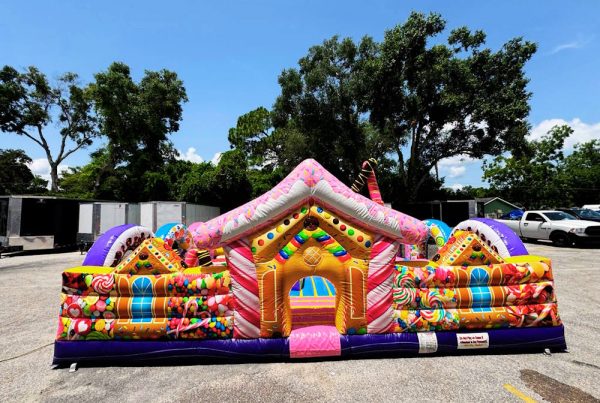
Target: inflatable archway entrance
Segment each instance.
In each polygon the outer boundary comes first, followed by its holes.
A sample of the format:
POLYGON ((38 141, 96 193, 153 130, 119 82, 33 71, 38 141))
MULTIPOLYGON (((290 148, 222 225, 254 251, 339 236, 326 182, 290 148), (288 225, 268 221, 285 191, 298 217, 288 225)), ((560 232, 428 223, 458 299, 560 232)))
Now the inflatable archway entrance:
POLYGON ((292 238, 274 235, 283 233, 282 226, 291 224, 287 218, 265 232, 252 239, 252 249, 255 257, 259 291, 261 320, 261 337, 269 337, 276 333, 287 337, 292 329, 291 311, 289 293, 295 283, 303 278, 311 276, 320 276, 330 281, 336 289, 336 314, 335 325, 340 334, 366 332, 367 325, 366 306, 366 291, 368 272, 367 259, 370 253, 363 243, 372 243, 372 236, 357 228, 351 230, 353 234, 361 233, 356 238, 362 240, 360 245, 341 236, 335 226, 344 226, 336 216, 319 206, 304 206, 299 210, 297 222, 290 231, 292 238), (300 219, 304 211, 305 216, 300 219))

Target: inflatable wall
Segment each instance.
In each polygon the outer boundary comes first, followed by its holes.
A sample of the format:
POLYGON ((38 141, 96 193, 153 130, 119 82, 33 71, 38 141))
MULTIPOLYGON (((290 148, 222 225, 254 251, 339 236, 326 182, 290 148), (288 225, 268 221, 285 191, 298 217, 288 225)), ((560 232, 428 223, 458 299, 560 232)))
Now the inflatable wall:
POLYGON ((334 356, 395 355, 439 353, 478 349, 483 351, 565 349, 563 327, 558 314, 550 260, 535 256, 503 256, 473 231, 455 231, 431 260, 401 261, 397 257, 400 246, 420 244, 430 235, 426 224, 353 192, 313 160, 305 160, 278 186, 251 202, 206 223, 194 223, 188 228, 175 222, 153 234, 141 227, 118 226, 97 241, 82 266, 64 271, 54 365, 94 362, 147 362, 151 360, 260 360, 334 356))

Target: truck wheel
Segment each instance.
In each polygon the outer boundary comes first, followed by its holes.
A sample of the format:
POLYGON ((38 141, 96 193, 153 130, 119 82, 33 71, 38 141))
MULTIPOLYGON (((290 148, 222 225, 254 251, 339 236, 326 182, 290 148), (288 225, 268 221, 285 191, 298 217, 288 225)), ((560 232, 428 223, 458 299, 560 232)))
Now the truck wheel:
POLYGON ((570 246, 572 242, 571 241, 567 233, 559 231, 558 231, 551 234, 550 238, 554 246, 561 247, 570 246))

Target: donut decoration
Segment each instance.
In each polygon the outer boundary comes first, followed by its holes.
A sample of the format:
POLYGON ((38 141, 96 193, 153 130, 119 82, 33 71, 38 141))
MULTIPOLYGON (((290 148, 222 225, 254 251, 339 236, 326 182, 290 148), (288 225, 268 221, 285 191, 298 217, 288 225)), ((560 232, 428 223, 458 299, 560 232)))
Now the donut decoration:
POLYGON ((473 218, 457 224, 453 231, 452 236, 456 235, 457 231, 467 231, 475 233, 485 244, 502 257, 523 256, 529 254, 524 244, 514 231, 504 224, 493 219, 481 218, 473 218))
POLYGON ((110 229, 100 236, 94 243, 88 252, 83 262, 83 266, 100 266, 115 267, 144 241, 153 237, 153 232, 147 228, 142 226, 129 224, 124 224, 110 229))

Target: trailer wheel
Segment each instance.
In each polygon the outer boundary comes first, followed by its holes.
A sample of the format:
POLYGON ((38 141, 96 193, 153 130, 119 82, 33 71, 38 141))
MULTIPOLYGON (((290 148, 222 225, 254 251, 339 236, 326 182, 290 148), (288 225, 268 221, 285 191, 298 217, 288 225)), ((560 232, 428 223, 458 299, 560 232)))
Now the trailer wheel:
POLYGON ((559 247, 563 247, 570 246, 572 242, 571 241, 567 233, 566 233, 562 231, 554 231, 550 236, 550 240, 552 241, 553 245, 559 247))

